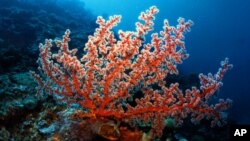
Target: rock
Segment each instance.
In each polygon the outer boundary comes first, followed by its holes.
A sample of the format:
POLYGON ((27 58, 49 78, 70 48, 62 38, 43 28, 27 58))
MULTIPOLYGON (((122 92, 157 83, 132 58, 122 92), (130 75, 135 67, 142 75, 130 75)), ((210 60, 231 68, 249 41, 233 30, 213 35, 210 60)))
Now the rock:
POLYGON ((25 72, 23 73, 17 73, 13 75, 11 75, 11 80, 18 85, 23 86, 27 86, 25 87, 29 86, 32 87, 30 86, 35 86, 36 84, 32 77, 31 76, 29 72, 25 72))
POLYGON ((38 100, 37 102, 37 98, 36 100, 33 96, 29 96, 29 97, 24 99, 23 102, 24 107, 29 110, 32 110, 36 108, 38 100))
POLYGON ((170 128, 175 128, 176 124, 175 119, 171 118, 166 118, 164 121, 164 123, 165 127, 170 128))
POLYGON ((43 134, 50 135, 51 135, 55 132, 57 128, 57 124, 54 123, 49 126, 44 128, 39 129, 39 132, 43 134))
POLYGON ((10 134, 3 126, 0 130, 0 140, 3 141, 7 141, 9 139, 10 135, 10 134))

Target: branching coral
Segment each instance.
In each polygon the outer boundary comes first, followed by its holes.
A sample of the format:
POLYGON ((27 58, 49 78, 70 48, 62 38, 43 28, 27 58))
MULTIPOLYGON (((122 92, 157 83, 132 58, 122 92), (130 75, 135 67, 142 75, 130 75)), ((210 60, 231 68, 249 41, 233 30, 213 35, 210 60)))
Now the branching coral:
POLYGON ((76 102, 88 110, 81 114, 81 117, 88 118, 112 118, 120 121, 132 123, 134 121, 141 120, 146 123, 151 122, 156 135, 160 136, 163 128, 164 128, 163 121, 166 117, 171 117, 175 119, 178 124, 182 124, 183 120, 190 114, 193 122, 197 123, 202 119, 206 117, 212 119, 212 125, 221 124, 221 111, 229 108, 231 104, 231 100, 221 100, 215 105, 210 105, 208 101, 219 88, 222 84, 221 80, 228 69, 232 68, 227 59, 221 63, 221 67, 217 74, 199 75, 201 87, 199 88, 193 87, 190 91, 189 89, 184 92, 179 88, 178 83, 174 83, 167 88, 164 78, 169 74, 179 74, 176 65, 182 63, 182 61, 188 57, 183 41, 185 32, 190 31, 190 26, 194 23, 191 21, 186 21, 182 18, 179 18, 177 27, 170 26, 167 20, 164 21, 164 26, 160 34, 154 33, 151 36, 152 39, 150 43, 145 43, 145 35, 153 29, 155 15, 159 10, 154 6, 148 10, 140 14, 139 19, 143 22, 136 22, 136 31, 119 31, 119 39, 116 39, 112 29, 120 22, 121 16, 115 16, 111 17, 106 21, 102 17, 98 17, 96 22, 99 26, 93 35, 89 37, 84 49, 85 53, 81 59, 76 58, 77 49, 69 50, 68 46, 70 30, 66 30, 62 40, 46 40, 44 45, 40 43, 40 57, 38 61, 40 65, 40 74, 32 72, 40 87, 40 89, 50 93, 63 95, 70 102, 76 102), (135 99, 137 105, 131 106, 126 100, 134 95, 132 89, 136 87, 140 88, 143 93, 143 97, 139 99, 135 99), (59 47, 58 52, 55 53, 51 51, 53 44, 59 47), (161 89, 153 89, 151 85, 157 85, 161 89))

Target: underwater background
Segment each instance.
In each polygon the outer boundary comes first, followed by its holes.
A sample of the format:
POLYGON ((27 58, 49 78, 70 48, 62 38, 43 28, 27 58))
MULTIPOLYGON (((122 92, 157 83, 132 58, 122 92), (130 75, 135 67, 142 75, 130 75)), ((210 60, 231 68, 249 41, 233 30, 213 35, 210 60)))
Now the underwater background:
POLYGON ((96 1, 86 0, 86 7, 90 9, 98 15, 104 14, 109 15, 119 14, 123 16, 118 28, 124 29, 133 30, 135 21, 137 21, 137 17, 133 16, 135 13, 139 13, 141 10, 152 5, 156 5, 160 10, 156 20, 155 30, 162 30, 163 19, 168 19, 171 24, 177 24, 176 20, 178 17, 182 17, 186 19, 191 19, 194 23, 191 33, 187 35, 185 40, 187 49, 190 56, 182 65, 178 66, 185 74, 192 73, 202 73, 215 72, 218 66, 218 62, 227 56, 235 67, 227 73, 223 81, 224 84, 219 93, 220 96, 225 97, 230 97, 235 102, 230 112, 230 116, 239 122, 244 123, 250 123, 250 111, 248 110, 250 97, 249 95, 248 88, 250 85, 249 81, 250 63, 250 47, 248 43, 250 40, 250 28, 247 26, 250 21, 250 15, 249 17, 250 10, 248 7, 250 1, 242 0, 237 1, 233 0, 211 0, 207 1, 191 0, 192 1, 184 0, 177 0, 157 1, 151 0, 142 2, 140 1, 118 1, 114 0, 107 3, 103 3, 100 5, 101 1, 95 0, 96 1))
MULTIPOLYGON (((0 129, 0 140, 8 140, 11 138, 15 140, 22 140, 21 135, 19 139, 15 138, 21 133, 29 133, 34 135, 33 140, 38 138, 45 141, 47 136, 56 131, 58 124, 53 121, 59 120, 59 115, 67 117, 67 113, 61 113, 58 115, 52 115, 56 112, 61 111, 62 107, 58 107, 52 96, 36 96, 35 83, 29 74, 29 70, 36 70, 37 66, 36 61, 39 53, 38 44, 42 42, 47 38, 55 39, 61 37, 66 29, 70 29, 72 33, 70 42, 71 48, 77 48, 81 51, 88 38, 88 35, 92 35, 97 25, 95 22, 97 16, 101 15, 105 18, 114 15, 122 15, 121 23, 115 28, 116 32, 120 29, 125 30, 134 30, 139 13, 153 5, 157 6, 160 10, 156 17, 154 31, 158 31, 162 30, 163 20, 168 19, 170 25, 176 25, 179 17, 192 20, 194 24, 191 28, 191 32, 185 35, 185 45, 190 55, 178 68, 182 76, 174 79, 184 84, 183 88, 189 87, 197 84, 197 74, 202 73, 206 74, 210 72, 215 73, 219 66, 220 61, 227 57, 234 66, 223 78, 223 87, 215 94, 220 98, 229 98, 233 101, 233 105, 227 112, 229 122, 240 124, 250 124, 250 95, 249 91, 250 85, 250 48, 249 44, 250 40, 250 30, 249 26, 250 20, 250 1, 246 0, 156 0, 50 0, 0 0, 0 129), (38 133, 32 130, 37 129, 38 133), (17 131, 22 126, 22 130, 17 131)), ((150 36, 147 36, 146 41, 150 41, 150 36)), ((70 108, 75 109, 74 105, 70 108)))
POLYGON ((112 0, 107 3, 100 0, 85 0, 86 7, 98 15, 102 15, 103 14, 108 16, 118 14, 122 15, 122 21, 117 28, 120 29, 134 30, 134 23, 138 20, 135 13, 139 13, 143 9, 155 4, 160 10, 160 11, 156 18, 155 30, 162 30, 163 19, 168 19, 171 25, 176 25, 178 17, 182 17, 187 20, 190 19, 194 22, 194 26, 192 26, 191 31, 186 37, 185 41, 188 53, 191 55, 184 63, 178 66, 184 74, 197 73, 201 73, 216 72, 218 67, 218 62, 227 56, 235 67, 227 73, 223 81, 223 86, 220 90, 219 97, 227 97, 233 100, 234 104, 229 113, 232 118, 238 122, 243 123, 250 123, 250 110, 248 110, 250 97, 248 88, 250 85, 249 81, 250 79, 250 48, 249 44, 250 38, 250 29, 248 25, 250 21, 250 15, 249 17, 250 10, 248 7, 250 1, 244 0, 234 1, 236 0, 204 0, 206 1, 194 0, 189 1, 187 0, 160 0, 134 1, 120 0, 122 1, 112 0))

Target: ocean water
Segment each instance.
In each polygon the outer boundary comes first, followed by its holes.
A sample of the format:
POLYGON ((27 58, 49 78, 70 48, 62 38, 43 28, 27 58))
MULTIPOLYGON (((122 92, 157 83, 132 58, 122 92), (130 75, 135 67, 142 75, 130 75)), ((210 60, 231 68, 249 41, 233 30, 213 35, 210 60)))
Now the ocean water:
MULTIPOLYGON (((216 73, 220 65, 220 61, 228 57, 231 64, 233 64, 233 69, 229 70, 223 79, 223 85, 215 95, 219 98, 228 98, 233 101, 233 105, 227 112, 229 121, 238 124, 250 124, 250 94, 249 90, 250 86, 250 30, 249 26, 250 22, 250 1, 246 0, 106 0, 7 0, 0 0, 0 128, 0 141, 3 134, 9 138, 12 137, 2 130, 5 125, 10 134, 13 129, 7 126, 14 118, 9 119, 8 108, 9 103, 16 101, 15 105, 19 110, 25 102, 32 105, 31 107, 35 106, 38 100, 30 97, 30 93, 35 94, 34 90, 35 86, 28 77, 29 71, 36 71, 38 64, 36 61, 39 55, 39 51, 38 44, 42 42, 47 38, 56 39, 61 38, 66 29, 70 29, 72 31, 70 44, 71 48, 78 48, 80 57, 84 43, 88 41, 88 36, 93 34, 97 25, 95 22, 97 16, 102 16, 107 19, 110 15, 122 15, 121 23, 113 29, 116 33, 118 30, 129 31, 134 31, 139 14, 152 6, 156 6, 160 11, 156 16, 154 28, 155 29, 146 36, 146 42, 150 42, 150 37, 150 33, 161 31, 163 26, 164 19, 167 19, 172 26, 178 25, 177 19, 182 16, 186 20, 191 20, 195 23, 191 28, 191 32, 185 33, 185 46, 190 56, 181 64, 177 66, 182 75, 187 76, 191 74, 208 73, 216 73), (19 100, 24 98, 24 102, 19 100), (29 96, 25 96, 28 92, 29 96)), ((58 123, 42 128, 43 126, 41 122, 35 123, 42 134, 48 135, 51 130, 57 127, 58 123)), ((12 117, 21 117, 29 114, 25 112, 19 112, 23 114, 12 117)))
POLYGON ((249 25, 250 19, 249 15, 250 11, 249 7, 250 1, 244 0, 205 0, 201 1, 197 0, 150 0, 144 1, 140 0, 136 1, 130 0, 111 0, 108 2, 104 2, 101 0, 85 0, 86 7, 98 15, 104 15, 108 16, 117 14, 122 15, 122 21, 117 28, 125 30, 133 30, 136 20, 137 22, 138 13, 143 10, 146 9, 152 5, 156 5, 160 10, 156 17, 155 30, 158 31, 162 29, 163 19, 168 19, 171 25, 176 25, 178 17, 182 17, 186 19, 190 19, 194 22, 194 26, 191 27, 191 32, 186 34, 186 38, 185 41, 187 50, 190 56, 182 65, 178 67, 186 73, 206 73, 210 72, 215 73, 219 65, 220 61, 227 57, 234 66, 234 68, 227 73, 223 81, 224 84, 219 93, 220 97, 228 97, 234 101, 233 106, 230 111, 230 116, 237 121, 243 123, 250 123, 250 112, 248 109, 250 106, 250 93, 248 88, 250 87, 250 44, 249 46, 250 38, 250 30, 249 25))

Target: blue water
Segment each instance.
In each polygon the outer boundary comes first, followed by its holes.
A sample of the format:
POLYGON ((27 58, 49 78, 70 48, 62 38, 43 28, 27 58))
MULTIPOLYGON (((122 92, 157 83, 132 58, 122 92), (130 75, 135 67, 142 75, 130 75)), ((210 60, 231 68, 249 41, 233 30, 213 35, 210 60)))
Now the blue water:
MULTIPOLYGON (((186 74, 195 73, 206 73, 211 72, 215 74, 221 61, 226 57, 230 58, 230 61, 235 67, 227 73, 223 79, 224 84, 219 93, 219 97, 232 99, 234 101, 233 106, 230 110, 229 113, 230 118, 240 123, 246 123, 250 124, 250 93, 248 89, 250 86, 250 42, 250 30, 249 26, 250 22, 250 1, 248 0, 106 0, 83 0, 85 4, 79 3, 77 8, 73 7, 67 3, 63 5, 63 0, 54 0, 62 3, 62 7, 69 6, 66 10, 72 10, 73 15, 77 15, 80 7, 86 8, 95 16, 101 15, 107 18, 108 16, 115 15, 122 15, 122 22, 114 29, 131 30, 135 30, 135 23, 138 19, 139 13, 149 8, 150 6, 155 5, 161 10, 156 16, 155 29, 156 33, 162 29, 163 21, 164 19, 168 19, 171 25, 176 25, 179 17, 185 18, 186 20, 191 19, 194 23, 190 32, 186 34, 185 42, 187 50, 190 56, 185 62, 177 67, 186 74)), ((59 23, 53 23, 48 23, 53 31, 57 24, 58 29, 65 28, 59 23)), ((43 1, 44 0, 11 0, 14 1, 31 1, 35 3, 43 1)), ((72 2, 72 5, 76 6, 76 1, 72 0, 66 0, 72 2)), ((56 14, 57 10, 52 8, 45 8, 55 12, 56 14)), ((77 16, 73 18, 79 19, 82 16, 77 16)), ((58 31, 60 36, 64 31, 58 31)), ((5 16, 6 15, 0 15, 0 19, 5 16)), ((84 19, 90 19, 87 15, 84 19)), ((6 2, 9 0, 2 0, 2 2, 6 2)), ((57 16, 53 14, 49 17, 57 16)), ((49 37, 39 37, 43 39, 49 37)), ((64 18, 63 16, 58 19, 64 18)), ((34 37, 29 35, 30 38, 34 37)))
POLYGON ((224 98, 228 97, 234 101, 233 106, 230 111, 230 117, 241 123, 250 123, 250 110, 248 109, 250 106, 250 93, 248 89, 250 88, 250 43, 249 45, 250 37, 250 30, 249 26, 250 22, 250 1, 244 0, 165 0, 109 0, 108 2, 101 0, 84 0, 86 8, 90 9, 94 14, 108 16, 118 14, 123 16, 122 21, 116 29, 130 30, 134 30, 134 24, 137 20, 138 14, 152 5, 156 5, 160 9, 160 13, 156 17, 156 21, 155 30, 158 31, 162 29, 163 19, 168 19, 171 25, 176 25, 178 17, 182 17, 186 19, 191 19, 195 23, 190 33, 186 34, 186 47, 190 55, 190 56, 179 68, 188 74, 193 72, 198 73, 206 73, 210 72, 215 73, 219 65, 220 60, 222 60, 226 57, 230 57, 230 61, 235 67, 227 73, 223 80, 224 84, 220 91, 219 96, 224 98))

